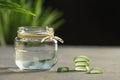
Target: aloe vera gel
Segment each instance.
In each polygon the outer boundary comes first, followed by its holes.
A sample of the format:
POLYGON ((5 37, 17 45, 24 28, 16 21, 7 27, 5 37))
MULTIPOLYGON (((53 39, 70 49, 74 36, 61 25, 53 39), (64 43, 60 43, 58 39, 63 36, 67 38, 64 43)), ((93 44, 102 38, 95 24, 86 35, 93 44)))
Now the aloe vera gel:
POLYGON ((49 31, 45 31, 47 30, 43 28, 25 27, 19 27, 18 31, 18 35, 15 39, 15 62, 19 69, 20 68, 22 70, 48 70, 52 68, 56 63, 57 61, 57 49, 58 45, 57 44, 57 40, 56 40, 48 34, 54 34, 53 28, 49 28, 48 27, 49 31))

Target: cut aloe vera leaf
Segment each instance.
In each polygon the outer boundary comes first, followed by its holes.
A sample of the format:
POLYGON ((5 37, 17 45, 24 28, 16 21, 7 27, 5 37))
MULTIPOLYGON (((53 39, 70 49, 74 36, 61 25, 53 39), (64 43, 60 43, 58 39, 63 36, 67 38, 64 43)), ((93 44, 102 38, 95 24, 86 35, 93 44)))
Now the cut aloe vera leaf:
POLYGON ((87 59, 79 56, 80 57, 76 57, 72 60, 76 63, 77 62, 87 62, 91 61, 87 59))
POLYGON ((69 72, 69 67, 58 67, 57 72, 69 72))
POLYGON ((87 60, 87 61, 91 61, 90 60, 87 56, 80 56, 80 58, 83 58, 87 60))
POLYGON ((78 66, 80 67, 75 67, 75 71, 86 72, 87 70, 87 68, 82 66, 78 66))
POLYGON ((80 66, 89 66, 89 62, 85 62, 87 61, 83 62, 77 62, 75 63, 75 67, 80 66))
POLYGON ((90 69, 88 73, 93 74, 103 74, 104 73, 103 69, 99 68, 94 68, 90 69))

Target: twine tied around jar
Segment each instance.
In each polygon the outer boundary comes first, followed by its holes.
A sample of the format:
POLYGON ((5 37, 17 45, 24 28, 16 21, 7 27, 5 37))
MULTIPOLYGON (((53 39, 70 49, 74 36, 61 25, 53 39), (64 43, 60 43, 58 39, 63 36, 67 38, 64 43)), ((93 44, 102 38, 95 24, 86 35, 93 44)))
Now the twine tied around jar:
POLYGON ((45 31, 48 33, 42 34, 36 34, 32 33, 34 34, 30 33, 26 33, 22 32, 24 33, 19 33, 18 36, 20 38, 28 38, 41 39, 41 42, 43 42, 49 39, 53 39, 57 40, 62 43, 64 43, 63 39, 62 39, 59 37, 54 35, 48 26, 46 26, 45 31))
POLYGON ((42 39, 41 42, 43 42, 48 39, 53 39, 57 40, 62 43, 64 43, 63 39, 59 38, 61 37, 55 36, 54 35, 50 30, 48 26, 46 26, 46 28, 47 36, 42 39))

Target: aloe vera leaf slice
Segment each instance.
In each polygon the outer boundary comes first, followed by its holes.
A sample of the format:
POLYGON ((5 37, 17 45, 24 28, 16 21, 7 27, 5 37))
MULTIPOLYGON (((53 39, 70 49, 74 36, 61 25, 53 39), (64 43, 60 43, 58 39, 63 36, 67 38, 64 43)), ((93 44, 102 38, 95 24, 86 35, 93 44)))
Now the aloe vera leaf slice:
POLYGON ((69 67, 58 67, 57 72, 69 72, 69 67))
POLYGON ((72 60, 76 63, 77 62, 87 62, 91 61, 87 59, 82 57, 77 56, 78 57, 76 57, 72 60))
POLYGON ((99 68, 94 68, 90 69, 89 73, 92 74, 103 74, 104 73, 103 69, 99 68))
POLYGON ((75 67, 75 71, 86 72, 87 70, 87 68, 82 66, 78 66, 80 67, 75 67))
POLYGON ((80 58, 83 58, 87 60, 87 61, 91 61, 90 60, 87 56, 80 56, 80 58))
POLYGON ((89 62, 85 62, 87 61, 83 62, 77 62, 76 61, 75 66, 89 66, 89 62))

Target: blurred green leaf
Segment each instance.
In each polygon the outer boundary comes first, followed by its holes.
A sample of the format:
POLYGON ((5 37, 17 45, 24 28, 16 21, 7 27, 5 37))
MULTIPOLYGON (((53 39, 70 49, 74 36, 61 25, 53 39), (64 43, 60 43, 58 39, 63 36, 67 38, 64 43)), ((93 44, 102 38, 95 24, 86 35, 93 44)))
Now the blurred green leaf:
POLYGON ((47 17, 45 18, 47 18, 43 23, 43 25, 47 25, 53 22, 57 19, 63 15, 56 10, 51 11, 53 10, 51 10, 47 17))
POLYGON ((1 1, 0 2, 0 9, 7 9, 11 10, 22 13, 27 14, 29 14, 35 16, 37 15, 28 10, 26 10, 22 8, 21 7, 21 6, 13 2, 1 1))
POLYGON ((37 16, 33 17, 33 20, 31 25, 33 26, 37 26, 38 22, 39 24, 39 19, 42 13, 43 0, 35 0, 34 5, 34 12, 36 15, 37 16))
POLYGON ((2 6, 6 6, 7 8, 12 7, 22 7, 20 5, 12 2, 2 1, 0 1, 0 8, 2 6))
POLYGON ((0 44, 2 45, 6 45, 4 34, 2 25, 1 24, 0 22, 0 44))
POLYGON ((63 19, 58 20, 56 23, 55 23, 52 25, 55 30, 65 22, 65 20, 63 19))
POLYGON ((16 9, 11 9, 17 12, 24 13, 25 14, 29 14, 35 16, 37 15, 35 14, 30 11, 26 10, 22 8, 14 8, 16 9))

